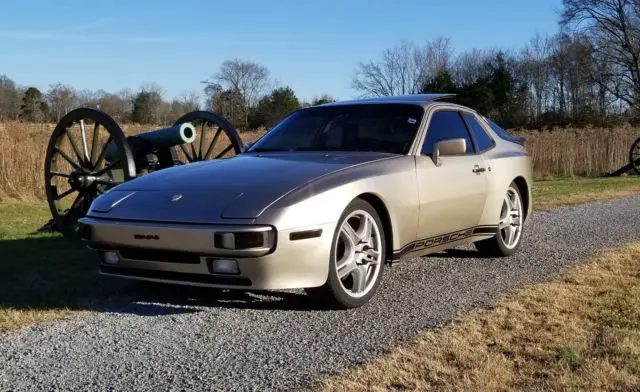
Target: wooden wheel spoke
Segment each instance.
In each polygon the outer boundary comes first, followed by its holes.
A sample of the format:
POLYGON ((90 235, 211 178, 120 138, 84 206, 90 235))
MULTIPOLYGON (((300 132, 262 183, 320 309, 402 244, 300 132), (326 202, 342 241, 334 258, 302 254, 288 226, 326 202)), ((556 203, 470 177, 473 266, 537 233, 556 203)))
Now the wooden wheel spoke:
POLYGON ((203 151, 205 135, 205 130, 206 120, 203 120, 201 130, 200 136, 199 151, 199 158, 202 159, 206 159, 204 155, 203 156, 203 151))
POLYGON ((231 143, 229 146, 224 149, 221 153, 217 155, 214 159, 218 159, 223 156, 232 149, 233 149, 233 145, 231 143))
POLYGON ((81 164, 84 162, 82 156, 82 155, 76 143, 71 135, 70 130, 68 127, 65 132, 65 133, 76 156, 80 163, 81 164))
POLYGON ((54 150, 66 160, 73 168, 77 170, 81 170, 81 169, 80 165, 71 159, 71 157, 61 149, 58 147, 54 147, 54 150))
POLYGON ((185 156, 189 162, 193 162, 194 159, 191 157, 184 146, 184 145, 180 144, 179 146, 185 155, 185 156))
POLYGON ((203 158, 205 160, 207 160, 212 152, 216 144, 219 137, 222 132, 222 128, 218 128, 211 143, 208 148, 206 153, 203 158))
POLYGON ((93 173, 94 176, 100 176, 111 170, 115 168, 121 163, 121 159, 118 159, 114 161, 109 163, 108 165, 101 169, 93 173))
POLYGON ((70 175, 69 173, 65 173, 56 171, 51 171, 49 174, 52 176, 56 176, 68 178, 70 177, 70 175))
POLYGON ((76 209, 84 199, 84 193, 78 192, 78 194, 75 199, 70 208, 69 207, 69 211, 72 211, 76 209))
POLYGON ((102 150, 100 154, 93 165, 92 171, 93 170, 98 169, 105 159, 109 144, 113 141, 113 137, 109 137, 109 138, 105 144, 102 148, 102 150))
POLYGON ((81 136, 83 149, 84 155, 83 155, 85 162, 88 162, 90 158, 89 159, 90 156, 88 150, 87 140, 85 127, 83 118, 80 120, 81 136))
POLYGON ((96 121, 93 132, 93 135, 91 149, 91 154, 90 161, 91 165, 95 165, 96 159, 98 157, 99 133, 99 129, 100 125, 101 124, 96 121))
POLYGON ((76 192, 76 190, 72 188, 70 188, 70 189, 66 191, 61 194, 58 194, 55 199, 56 201, 61 199, 69 195, 74 192, 76 192))
POLYGON ((190 142, 191 153, 192 151, 193 160, 199 160, 200 157, 197 154, 194 145, 193 141, 191 144, 190 142))

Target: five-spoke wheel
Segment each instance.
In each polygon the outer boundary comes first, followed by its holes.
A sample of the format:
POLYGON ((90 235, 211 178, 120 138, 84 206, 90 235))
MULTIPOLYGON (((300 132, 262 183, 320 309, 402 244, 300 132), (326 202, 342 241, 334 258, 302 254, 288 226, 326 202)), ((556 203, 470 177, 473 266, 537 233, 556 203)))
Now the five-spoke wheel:
POLYGON ((337 226, 332 243, 331 256, 328 279, 323 287, 311 289, 306 289, 308 293, 328 300, 331 305, 343 308, 350 308, 363 305, 372 297, 380 283, 385 263, 385 234, 379 217, 375 209, 364 200, 355 199, 345 210, 337 226))
POLYGON ((479 241, 475 243, 476 248, 485 255, 490 256, 507 256, 513 254, 519 248, 521 241, 524 217, 525 213, 520 192, 516 184, 512 182, 507 189, 503 200, 499 216, 498 231, 495 237, 479 241))
POLYGON ((501 211, 499 225, 498 229, 503 242, 506 248, 511 249, 515 247, 519 242, 522 230, 522 203, 518 191, 516 187, 510 186, 508 189, 504 199, 501 211))

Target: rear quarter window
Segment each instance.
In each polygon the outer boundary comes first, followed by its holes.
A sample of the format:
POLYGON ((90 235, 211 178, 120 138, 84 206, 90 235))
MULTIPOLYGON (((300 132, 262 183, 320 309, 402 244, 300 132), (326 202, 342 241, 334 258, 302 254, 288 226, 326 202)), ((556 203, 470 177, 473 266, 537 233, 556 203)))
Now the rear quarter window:
POLYGON ((500 138, 504 140, 522 145, 524 145, 524 138, 519 136, 514 136, 510 134, 505 130, 489 119, 483 117, 492 129, 500 138))
POLYGON ((463 116, 465 120, 469 127, 477 146, 477 151, 480 152, 487 150, 494 146, 495 144, 494 140, 490 137, 481 125, 473 114, 468 113, 464 113, 463 116))

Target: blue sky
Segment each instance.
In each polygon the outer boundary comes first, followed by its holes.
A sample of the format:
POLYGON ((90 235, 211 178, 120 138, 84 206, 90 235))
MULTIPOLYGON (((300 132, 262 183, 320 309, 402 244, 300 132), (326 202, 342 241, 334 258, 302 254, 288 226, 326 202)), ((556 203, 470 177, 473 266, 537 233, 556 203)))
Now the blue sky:
POLYGON ((419 42, 439 36, 449 36, 457 52, 476 47, 518 49, 535 33, 556 33, 561 0, 385 0, 328 0, 314 1, 292 0, 251 1, 245 0, 121 1, 33 1, 23 0, 4 3, 0 15, 0 74, 6 74, 19 84, 33 85, 45 91, 50 83, 61 82, 79 89, 101 89, 114 92, 126 87, 136 89, 144 82, 155 82, 165 87, 167 99, 186 90, 202 90, 201 81, 213 75, 224 60, 238 57, 266 65, 281 85, 290 85, 304 101, 325 93, 343 99, 354 97, 350 79, 358 62, 376 58, 382 50, 403 39, 419 42))

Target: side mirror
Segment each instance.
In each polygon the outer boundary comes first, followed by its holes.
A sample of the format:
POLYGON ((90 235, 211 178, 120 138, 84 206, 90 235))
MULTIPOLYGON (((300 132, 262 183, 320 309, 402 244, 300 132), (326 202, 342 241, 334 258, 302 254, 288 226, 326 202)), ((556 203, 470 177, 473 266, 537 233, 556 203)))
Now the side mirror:
POLYGON ((466 140, 463 138, 453 138, 439 141, 435 144, 432 159, 437 167, 441 165, 440 156, 449 156, 464 155, 466 152, 466 140))

